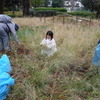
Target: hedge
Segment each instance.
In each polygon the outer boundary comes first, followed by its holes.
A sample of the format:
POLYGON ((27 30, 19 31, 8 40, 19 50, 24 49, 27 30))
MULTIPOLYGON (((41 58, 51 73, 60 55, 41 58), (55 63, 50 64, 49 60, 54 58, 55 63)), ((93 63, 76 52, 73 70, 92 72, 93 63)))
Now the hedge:
POLYGON ((63 14, 67 14, 67 12, 57 12, 57 15, 63 14))
POLYGON ((14 14, 9 14, 7 15, 13 18, 17 16, 14 14))
POLYGON ((89 12, 81 11, 77 11, 73 12, 68 12, 68 14, 79 16, 86 17, 90 17, 95 18, 96 13, 89 12))
POLYGON ((18 17, 23 17, 23 15, 19 15, 13 14, 6 14, 9 16, 13 18, 18 17))
POLYGON ((57 15, 57 11, 51 10, 40 10, 35 12, 35 16, 38 16, 39 18, 40 14, 43 18, 43 16, 47 17, 55 15, 57 15))
POLYGON ((5 7, 4 6, 4 11, 9 11, 9 9, 5 7))
POLYGON ((64 8, 58 8, 46 7, 41 7, 33 9, 36 11, 43 10, 52 10, 62 12, 66 12, 68 11, 64 8))

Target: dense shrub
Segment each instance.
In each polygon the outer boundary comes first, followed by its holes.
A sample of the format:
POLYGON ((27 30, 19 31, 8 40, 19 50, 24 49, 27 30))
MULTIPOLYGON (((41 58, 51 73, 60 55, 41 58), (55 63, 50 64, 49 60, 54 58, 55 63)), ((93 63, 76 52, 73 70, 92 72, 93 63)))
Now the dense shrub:
POLYGON ((21 11, 14 11, 14 15, 12 11, 6 11, 3 13, 13 18, 16 17, 23 17, 23 12, 21 11))
POLYGON ((16 17, 23 17, 23 15, 16 15, 16 17))
POLYGON ((13 18, 17 16, 14 14, 9 14, 8 16, 12 17, 13 18))
POLYGON ((35 8, 35 11, 44 10, 52 10, 62 12, 66 12, 68 11, 64 8, 58 8, 46 7, 38 7, 40 8, 35 8))
POLYGON ((57 15, 57 11, 51 10, 40 10, 35 12, 35 16, 39 16, 38 17, 41 15, 42 16, 46 16, 46 17, 50 16, 57 15))
POLYGON ((86 17, 90 17, 95 18, 96 13, 89 12, 81 11, 77 11, 73 12, 68 12, 69 14, 79 16, 86 17))
POLYGON ((20 9, 18 8, 16 8, 15 11, 20 11, 20 9))
POLYGON ((9 11, 9 9, 5 7, 4 6, 4 11, 9 11))
POLYGON ((57 15, 64 14, 68 13, 66 12, 57 12, 57 15))

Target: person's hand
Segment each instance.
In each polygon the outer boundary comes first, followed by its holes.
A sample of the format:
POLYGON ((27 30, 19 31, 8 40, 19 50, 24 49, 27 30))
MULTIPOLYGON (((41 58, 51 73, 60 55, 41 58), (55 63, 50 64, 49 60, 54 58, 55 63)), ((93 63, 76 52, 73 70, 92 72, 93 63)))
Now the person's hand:
POLYGON ((43 46, 41 43, 40 46, 43 46))
POLYGON ((44 46, 42 47, 48 46, 46 44, 42 44, 39 46, 44 46))
POLYGON ((42 46, 48 46, 46 44, 42 44, 42 46))
POLYGON ((21 44, 19 43, 18 43, 19 45, 21 44))

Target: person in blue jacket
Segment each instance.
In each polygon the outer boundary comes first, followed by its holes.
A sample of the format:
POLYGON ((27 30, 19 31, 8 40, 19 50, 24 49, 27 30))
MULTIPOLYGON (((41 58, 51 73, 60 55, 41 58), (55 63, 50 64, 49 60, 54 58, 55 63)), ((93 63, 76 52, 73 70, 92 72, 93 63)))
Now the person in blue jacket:
POLYGON ((94 64, 95 66, 99 66, 97 67, 98 69, 98 73, 100 73, 100 43, 98 41, 98 44, 95 50, 93 59, 92 60, 92 64, 94 64))
POLYGON ((0 100, 4 100, 7 96, 10 88, 9 86, 13 86, 15 82, 15 80, 11 77, 10 76, 9 72, 12 70, 8 56, 6 54, 2 54, 4 55, 0 58, 0 100))
POLYGON ((92 58, 92 63, 97 66, 100 66, 100 45, 99 43, 95 50, 93 60, 92 58))

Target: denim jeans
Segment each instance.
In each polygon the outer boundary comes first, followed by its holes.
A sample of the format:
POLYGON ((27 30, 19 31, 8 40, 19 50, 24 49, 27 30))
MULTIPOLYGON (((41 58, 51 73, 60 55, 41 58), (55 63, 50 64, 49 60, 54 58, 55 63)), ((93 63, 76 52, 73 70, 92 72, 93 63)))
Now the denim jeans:
POLYGON ((0 30, 0 51, 4 50, 8 50, 9 48, 9 37, 7 33, 3 30, 0 30))

